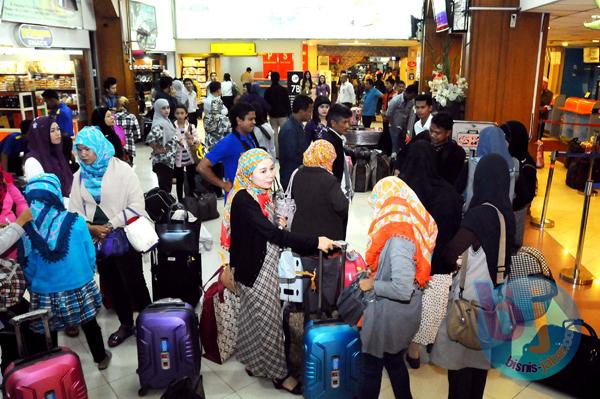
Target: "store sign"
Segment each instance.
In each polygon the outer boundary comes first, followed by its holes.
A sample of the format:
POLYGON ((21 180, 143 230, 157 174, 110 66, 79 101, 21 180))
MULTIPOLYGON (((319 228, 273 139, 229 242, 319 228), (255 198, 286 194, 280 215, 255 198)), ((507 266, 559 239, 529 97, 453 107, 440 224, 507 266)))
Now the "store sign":
POLYGON ((301 82, 303 75, 303 71, 289 71, 287 74, 287 82, 288 94, 290 101, 290 106, 293 106, 293 103, 296 97, 301 94, 301 82))
POLYGON ((210 52, 216 54, 221 54, 227 56, 256 56, 256 48, 255 43, 251 42, 233 43, 235 42, 221 42, 219 43, 210 43, 210 52))
POLYGON ((28 23, 70 28, 83 28, 82 7, 81 0, 61 1, 35 0, 3 0, 1 21, 7 21, 23 23, 28 23))
POLYGON ((53 41, 53 36, 52 32, 50 28, 45 26, 30 25, 26 24, 21 24, 17 30, 17 34, 18 42, 25 47, 44 48, 51 48, 53 41))
POLYGON ((472 121, 459 121, 454 121, 452 134, 452 138, 466 151, 476 151, 479 140, 480 132, 485 128, 491 126, 496 126, 496 124, 492 122, 472 121))

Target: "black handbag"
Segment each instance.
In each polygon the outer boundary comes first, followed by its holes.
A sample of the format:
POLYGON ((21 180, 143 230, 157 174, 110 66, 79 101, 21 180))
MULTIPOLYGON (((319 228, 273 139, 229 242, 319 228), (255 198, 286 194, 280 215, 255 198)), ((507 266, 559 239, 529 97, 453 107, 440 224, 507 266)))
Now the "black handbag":
POLYGON ((366 299, 365 294, 360 288, 359 283, 360 280, 366 277, 366 273, 362 272, 357 275, 355 280, 346 288, 342 291, 337 301, 337 306, 339 315, 342 320, 351 325, 357 325, 363 314, 367 306, 369 301, 366 299))
POLYGON ((200 224, 196 223, 190 223, 186 211, 186 218, 182 221, 176 221, 172 220, 172 216, 173 212, 170 212, 166 223, 156 224, 155 229, 159 238, 158 251, 164 253, 175 253, 173 252, 196 254, 199 252, 199 236, 200 224))

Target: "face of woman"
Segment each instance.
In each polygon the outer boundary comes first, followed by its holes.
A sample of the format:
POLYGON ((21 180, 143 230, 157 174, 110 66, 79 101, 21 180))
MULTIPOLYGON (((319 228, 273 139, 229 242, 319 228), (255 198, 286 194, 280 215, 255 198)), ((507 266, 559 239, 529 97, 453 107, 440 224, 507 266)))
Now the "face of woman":
POLYGON ((273 161, 270 159, 266 159, 261 161, 254 170, 251 177, 253 184, 263 189, 268 189, 272 187, 273 182, 275 174, 275 167, 273 161))
POLYGON ((113 126, 114 124, 114 117, 111 111, 107 111, 105 115, 105 116, 104 120, 107 126, 113 126))
POLYGON ((59 126, 56 122, 51 123, 50 132, 50 140, 51 144, 61 144, 61 132, 59 126))
POLYGON ((160 109, 160 111, 161 115, 167 119, 170 113, 170 107, 168 106, 166 106, 160 109))
POLYGON ((81 161, 87 165, 91 165, 95 162, 97 157, 94 151, 90 149, 90 148, 80 144, 79 145, 78 143, 77 148, 78 155, 81 161))
POLYGON ((311 77, 311 73, 308 71, 306 71, 304 75, 305 79, 310 79, 311 77))
POLYGON ((329 104, 320 104, 318 108, 318 112, 319 116, 324 118, 326 117, 329 110, 330 106, 329 104))
POLYGON ((320 85, 321 84, 325 84, 325 77, 326 76, 322 75, 319 78, 320 85))

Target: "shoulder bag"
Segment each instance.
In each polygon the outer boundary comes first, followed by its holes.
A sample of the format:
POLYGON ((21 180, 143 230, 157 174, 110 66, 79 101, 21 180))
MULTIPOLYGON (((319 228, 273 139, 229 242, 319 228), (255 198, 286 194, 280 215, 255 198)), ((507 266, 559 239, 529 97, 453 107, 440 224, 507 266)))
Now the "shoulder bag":
MULTIPOLYGON (((450 339, 457 342, 470 349, 479 350, 493 347, 498 342, 510 338, 516 323, 511 304, 506 301, 502 301, 490 309, 483 306, 476 300, 468 300, 463 298, 463 294, 468 267, 469 249, 462 255, 462 265, 459 272, 460 284, 459 298, 454 300, 449 310, 447 320, 447 332, 450 339)), ((492 207, 496 210, 500 224, 500 231, 499 248, 496 283, 500 284, 504 283, 506 239, 506 229, 504 217, 496 207, 489 203, 483 204, 492 207)), ((503 285, 495 289, 501 292, 503 285)))
POLYGON ((20 302, 27 288, 27 283, 21 266, 13 260, 9 259, 0 259, 0 312, 6 312, 8 308, 13 306, 20 302))
POLYGON ((281 193, 281 187, 279 187, 279 194, 275 198, 275 204, 276 208, 277 216, 284 216, 287 220, 287 225, 286 229, 290 231, 296 209, 296 205, 295 201, 292 196, 292 189, 294 178, 299 169, 298 167, 292 174, 285 192, 281 193))
POLYGON ((159 238, 155 230, 155 225, 147 218, 141 215, 132 209, 130 208, 126 208, 138 218, 128 224, 125 211, 123 211, 126 225, 125 225, 124 230, 127 238, 130 244, 137 252, 144 253, 148 252, 158 245, 159 238))

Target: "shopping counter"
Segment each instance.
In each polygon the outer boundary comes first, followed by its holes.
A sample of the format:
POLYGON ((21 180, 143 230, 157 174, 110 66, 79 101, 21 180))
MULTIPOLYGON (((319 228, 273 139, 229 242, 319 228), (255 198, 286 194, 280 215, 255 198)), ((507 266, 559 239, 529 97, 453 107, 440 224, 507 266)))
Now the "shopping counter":
POLYGON ((588 141, 592 136, 600 131, 600 101, 572 97, 566 99, 564 106, 558 108, 562 113, 560 120, 560 137, 564 140, 568 141, 576 137, 581 141, 588 141))

